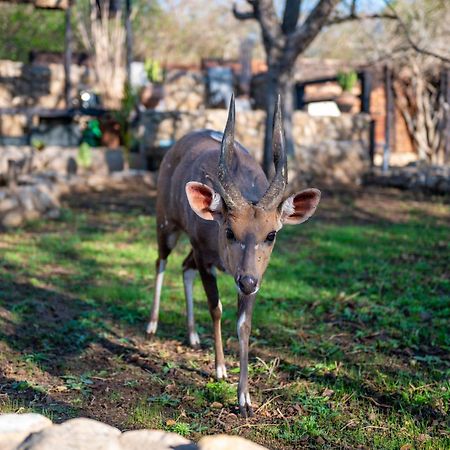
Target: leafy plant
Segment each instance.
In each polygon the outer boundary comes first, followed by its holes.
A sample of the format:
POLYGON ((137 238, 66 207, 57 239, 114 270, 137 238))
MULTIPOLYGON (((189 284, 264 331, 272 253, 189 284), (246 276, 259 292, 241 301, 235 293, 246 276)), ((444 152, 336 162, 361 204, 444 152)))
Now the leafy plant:
POLYGON ((166 393, 164 393, 159 396, 148 397, 148 401, 151 403, 160 404, 158 405, 165 406, 177 406, 180 402, 181 401, 177 399, 166 393))
POLYGON ((31 144, 36 150, 41 151, 45 148, 45 142, 39 139, 34 138, 33 140, 32 138, 31 144))
POLYGON ((357 75, 356 71, 352 70, 348 71, 340 71, 337 76, 337 82, 344 92, 351 92, 351 91, 356 84, 358 79, 358 75, 357 75))
POLYGON ((163 82, 164 76, 163 71, 158 61, 156 60, 151 59, 147 59, 144 64, 144 68, 146 72, 148 80, 153 83, 159 83, 163 82))
POLYGON ((84 394, 90 394, 90 386, 94 384, 92 380, 86 375, 77 376, 75 375, 67 375, 60 378, 63 378, 68 389, 80 391, 84 394))
POLYGON ((124 95, 121 101, 121 106, 120 110, 114 113, 114 119, 119 123, 120 131, 120 135, 121 141, 125 149, 125 158, 128 160, 129 153, 131 149, 133 142, 133 136, 131 130, 131 116, 136 104, 137 104, 138 96, 129 83, 126 82, 124 86, 124 95))
POLYGON ((166 425, 167 430, 178 434, 185 437, 191 434, 192 430, 190 424, 183 422, 175 422, 177 423, 166 425))
POLYGON ((79 147, 77 157, 77 162, 81 167, 85 169, 89 169, 91 167, 92 163, 92 151, 90 146, 87 142, 83 142, 79 147))
POLYGON ((220 381, 216 382, 208 382, 206 385, 206 395, 207 399, 211 402, 219 402, 223 404, 228 404, 232 403, 236 401, 237 392, 236 387, 224 381, 220 381))

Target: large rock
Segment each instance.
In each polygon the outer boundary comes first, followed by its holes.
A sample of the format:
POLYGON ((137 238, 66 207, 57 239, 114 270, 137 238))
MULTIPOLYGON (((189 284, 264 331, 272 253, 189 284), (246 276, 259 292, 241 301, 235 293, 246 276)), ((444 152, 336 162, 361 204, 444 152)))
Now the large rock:
POLYGON ((0 417, 0 450, 157 450, 265 450, 265 448, 240 437, 223 435, 202 437, 198 445, 180 435, 159 430, 144 430, 130 431, 122 433, 116 428, 94 420, 84 418, 72 419, 60 425, 53 425, 50 420, 38 414, 5 414, 0 417))
POLYGON ((119 439, 122 450, 141 450, 145 449, 164 450, 170 450, 174 449, 185 450, 197 450, 198 448, 195 444, 179 435, 174 433, 169 433, 159 430, 139 430, 135 431, 130 431, 122 434, 119 439))
POLYGON ((122 450, 118 438, 121 434, 118 429, 94 420, 83 418, 79 418, 70 420, 60 425, 54 425, 39 432, 31 434, 28 438, 17 447, 17 450, 117 450, 122 450))
POLYGON ((17 209, 10 211, 3 215, 0 215, 0 225, 6 228, 14 228, 19 226, 23 224, 26 219, 26 213, 21 208, 17 208, 17 209))
POLYGON ((31 413, 25 414, 5 414, 0 416, 0 450, 13 450, 28 436, 32 433, 38 432, 52 425, 52 422, 47 418, 39 414, 31 413))
POLYGON ((236 436, 220 435, 214 436, 208 436, 203 438, 199 441, 198 446, 199 450, 267 450, 266 447, 261 446, 257 444, 240 437, 236 436))

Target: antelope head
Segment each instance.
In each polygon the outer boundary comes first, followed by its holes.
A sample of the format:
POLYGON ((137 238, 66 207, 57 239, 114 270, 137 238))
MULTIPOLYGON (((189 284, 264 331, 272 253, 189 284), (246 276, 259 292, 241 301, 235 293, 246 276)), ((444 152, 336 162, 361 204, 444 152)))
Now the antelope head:
POLYGON ((239 293, 245 296, 255 294, 259 288, 273 249, 277 234, 284 224, 300 224, 313 215, 320 200, 320 191, 316 189, 306 189, 284 199, 287 182, 287 159, 285 151, 280 102, 278 97, 274 117, 272 149, 275 168, 275 174, 266 191, 257 202, 248 201, 236 186, 230 169, 235 151, 234 131, 235 125, 235 116, 234 99, 231 100, 227 122, 221 145, 221 151, 213 189, 202 183, 192 181, 186 184, 186 191, 190 206, 198 216, 206 220, 215 220, 219 226, 219 254, 227 272, 233 276, 239 293))

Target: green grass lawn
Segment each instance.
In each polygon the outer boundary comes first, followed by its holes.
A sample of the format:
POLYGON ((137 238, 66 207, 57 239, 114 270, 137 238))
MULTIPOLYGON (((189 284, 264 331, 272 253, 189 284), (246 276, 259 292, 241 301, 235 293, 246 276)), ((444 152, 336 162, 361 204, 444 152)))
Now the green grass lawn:
POLYGON ((255 308, 251 345, 251 390, 257 417, 246 421, 236 416, 235 396, 238 373, 235 288, 230 277, 219 276, 219 287, 224 306, 223 332, 231 378, 226 384, 213 381, 212 327, 199 279, 196 283, 196 316, 203 349, 192 351, 185 344, 185 311, 180 266, 190 247, 184 238, 169 261, 163 294, 158 338, 148 342, 143 334, 152 296, 156 253, 153 200, 140 191, 81 193, 69 199, 61 219, 53 222, 38 221, 16 231, 0 234, 0 411, 39 411, 57 422, 75 416, 93 417, 124 429, 155 427, 175 431, 195 440, 202 434, 223 432, 238 434, 272 448, 376 448, 383 449, 450 448, 447 417, 449 412, 450 210, 442 200, 422 201, 389 190, 325 195, 317 216, 302 226, 288 227, 281 232, 255 308))

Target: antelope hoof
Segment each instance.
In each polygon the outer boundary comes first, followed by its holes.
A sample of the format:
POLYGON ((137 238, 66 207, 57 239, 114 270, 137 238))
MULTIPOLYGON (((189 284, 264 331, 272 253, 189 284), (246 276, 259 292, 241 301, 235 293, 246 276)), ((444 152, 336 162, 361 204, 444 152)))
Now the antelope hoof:
POLYGON ((158 323, 157 321, 151 321, 147 324, 146 333, 150 336, 152 336, 156 334, 158 323))
POLYGON ((227 373, 226 366, 223 364, 221 364, 216 366, 216 376, 218 380, 225 379, 227 378, 227 373))
POLYGON ((200 347, 200 340, 197 332, 194 331, 189 333, 189 343, 192 348, 197 349, 200 347))
POLYGON ((245 418, 252 417, 254 416, 254 414, 250 399, 249 393, 244 393, 242 392, 239 396, 239 406, 241 415, 245 418))

